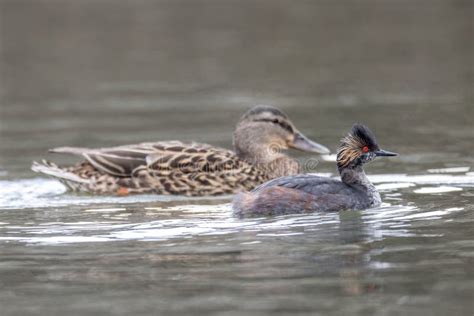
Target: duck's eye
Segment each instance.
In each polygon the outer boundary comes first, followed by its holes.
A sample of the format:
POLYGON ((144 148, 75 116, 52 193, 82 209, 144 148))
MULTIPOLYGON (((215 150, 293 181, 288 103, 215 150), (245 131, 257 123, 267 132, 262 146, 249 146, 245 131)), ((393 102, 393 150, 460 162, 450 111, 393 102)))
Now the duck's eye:
POLYGON ((369 152, 369 150, 368 146, 364 146, 362 149, 363 152, 365 153, 369 152))
POLYGON ((272 122, 275 124, 279 124, 280 123, 278 119, 274 119, 272 122))

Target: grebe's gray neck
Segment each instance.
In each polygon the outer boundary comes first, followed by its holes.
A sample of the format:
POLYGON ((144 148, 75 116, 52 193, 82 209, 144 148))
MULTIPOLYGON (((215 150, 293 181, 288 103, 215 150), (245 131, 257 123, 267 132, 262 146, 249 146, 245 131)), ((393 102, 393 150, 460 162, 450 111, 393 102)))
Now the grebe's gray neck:
POLYGON ((377 206, 381 204, 381 198, 379 193, 373 184, 369 180, 364 171, 362 165, 358 165, 354 166, 350 166, 343 168, 339 168, 338 167, 342 182, 352 187, 363 194, 367 197, 371 206, 377 206))

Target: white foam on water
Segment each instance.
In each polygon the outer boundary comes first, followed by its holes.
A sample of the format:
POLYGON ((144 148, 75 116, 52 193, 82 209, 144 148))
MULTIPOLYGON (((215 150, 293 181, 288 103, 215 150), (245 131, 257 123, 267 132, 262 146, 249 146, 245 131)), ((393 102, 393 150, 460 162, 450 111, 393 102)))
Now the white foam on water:
POLYGON ((407 188, 417 186, 413 183, 408 182, 406 183, 385 183, 377 185, 376 186, 377 190, 384 191, 389 191, 403 188, 407 188))
POLYGON ((414 193, 421 194, 434 194, 445 193, 454 192, 463 191, 463 189, 458 187, 442 186, 438 186, 440 187, 423 187, 414 191, 414 193))
POLYGON ((35 238, 21 237, 0 237, 0 241, 21 241, 29 243, 47 245, 62 244, 81 243, 102 242, 106 242, 111 240, 105 238, 85 236, 56 236, 52 237, 39 237, 35 238))
POLYGON ((474 184, 474 175, 450 175, 446 174, 418 175, 396 174, 384 174, 382 175, 368 175, 368 178, 374 183, 413 183, 418 185, 429 184, 467 184, 471 185, 474 184))
POLYGON ((431 219, 429 220, 442 218, 444 216, 453 213, 458 212, 463 210, 463 208, 447 208, 449 209, 442 210, 423 212, 412 214, 397 218, 397 220, 412 220, 416 219, 417 220, 421 219, 426 220, 431 219))
POLYGON ((230 198, 225 196, 219 197, 194 197, 155 195, 132 195, 124 197, 115 196, 76 195, 67 192, 64 186, 57 181, 43 178, 35 178, 33 179, 27 179, 11 181, 0 181, 0 209, 48 208, 53 207, 62 207, 72 205, 114 204, 122 204, 177 201, 224 200, 229 200, 230 198))
POLYGON ((102 213, 112 213, 127 210, 124 208, 102 208, 104 209, 99 208, 97 209, 87 209, 83 211, 85 212, 102 213))
POLYGON ((432 169, 428 169, 427 172, 432 173, 465 173, 469 171, 470 169, 470 167, 453 167, 451 168, 432 169))

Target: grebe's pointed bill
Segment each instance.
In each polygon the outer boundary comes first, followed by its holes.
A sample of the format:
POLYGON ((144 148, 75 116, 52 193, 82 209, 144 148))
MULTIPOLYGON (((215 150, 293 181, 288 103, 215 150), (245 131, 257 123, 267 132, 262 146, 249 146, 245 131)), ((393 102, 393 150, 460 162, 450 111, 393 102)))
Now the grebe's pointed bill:
POLYGON ((388 157, 393 156, 397 156, 400 154, 392 152, 379 149, 380 150, 375 151, 376 156, 381 157, 388 157))
POLYGON ((294 136, 294 140, 289 143, 289 147, 300 150, 308 152, 312 152, 322 154, 329 154, 330 150, 326 147, 322 145, 311 140, 304 135, 300 132, 297 131, 294 136))

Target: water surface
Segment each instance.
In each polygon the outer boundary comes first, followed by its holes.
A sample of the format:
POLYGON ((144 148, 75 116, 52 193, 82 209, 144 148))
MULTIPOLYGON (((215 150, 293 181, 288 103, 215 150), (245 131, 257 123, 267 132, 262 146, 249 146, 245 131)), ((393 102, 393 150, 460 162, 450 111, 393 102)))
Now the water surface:
MULTIPOLYGON (((414 1, 398 3, 362 0, 358 6, 341 1, 298 1, 201 1, 199 6, 195 1, 5 1, 0 2, 1 15, 0 156, 0 315, 238 315, 301 314, 316 315, 472 315, 474 308, 474 186, 472 72, 472 1, 414 1), (153 196, 101 197, 68 194, 59 183, 29 171, 30 162, 46 157, 61 163, 73 162, 72 158, 48 155, 47 148, 67 145, 100 147, 147 141, 176 139, 193 140, 230 148, 232 129, 242 112, 256 103, 274 104, 286 110, 301 131, 335 151, 339 140, 357 120, 373 128, 383 148, 401 153, 397 158, 374 161, 366 170, 383 195, 383 206, 365 211, 240 219, 233 216, 229 204, 231 197, 195 198, 153 196)), ((333 156, 317 157, 291 152, 299 160, 318 159, 308 171, 336 177, 333 156)))

